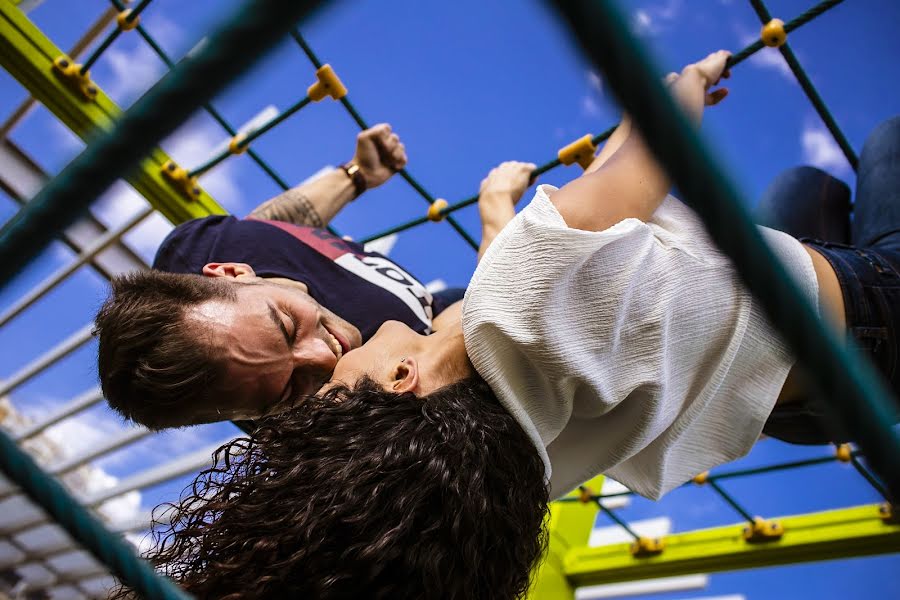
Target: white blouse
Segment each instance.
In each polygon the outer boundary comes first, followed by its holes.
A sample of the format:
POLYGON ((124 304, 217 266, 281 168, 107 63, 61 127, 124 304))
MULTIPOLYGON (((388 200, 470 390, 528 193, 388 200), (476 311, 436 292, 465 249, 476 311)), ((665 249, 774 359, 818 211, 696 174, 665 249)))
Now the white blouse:
MULTIPOLYGON (((745 455, 759 437, 794 360, 752 296, 744 287, 728 259, 715 247, 694 211, 673 197, 667 197, 648 223, 630 217, 599 233, 569 228, 548 197, 556 188, 541 185, 531 203, 497 236, 478 266, 465 297, 462 321, 467 352, 475 367, 534 442, 545 463, 553 497, 561 496, 596 474, 605 473, 644 496, 655 499, 704 470, 745 455)), ((816 306, 819 288, 812 261, 800 243, 787 234, 760 227, 765 238, 816 306)))

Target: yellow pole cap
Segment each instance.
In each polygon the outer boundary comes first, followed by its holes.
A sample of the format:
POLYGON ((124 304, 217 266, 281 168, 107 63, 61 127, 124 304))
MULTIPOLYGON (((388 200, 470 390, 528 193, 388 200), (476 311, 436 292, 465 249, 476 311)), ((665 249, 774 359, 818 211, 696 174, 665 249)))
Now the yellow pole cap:
POLYGON ((841 462, 845 463, 850 462, 852 455, 852 451, 850 445, 846 443, 844 443, 837 446, 835 450, 835 454, 837 459, 841 462))
POLYGON ((447 201, 443 199, 436 199, 430 206, 427 212, 427 219, 434 222, 442 221, 444 219, 444 215, 441 211, 448 207, 449 205, 447 201))
POLYGON ((119 13, 116 18, 118 26, 122 31, 128 31, 137 27, 140 22, 140 16, 136 16, 130 20, 129 17, 132 13, 132 9, 127 9, 120 12, 119 13))
POLYGON ((249 146, 249 144, 243 143, 247 136, 243 133, 239 133, 233 137, 230 141, 228 146, 229 152, 236 155, 245 152, 249 146))
POLYGON ((764 25, 761 30, 761 40, 764 45, 771 47, 780 47, 786 42, 787 34, 784 29, 784 23, 781 19, 774 18, 764 25))
POLYGON ((347 93, 347 89, 329 64, 325 64, 316 71, 317 81, 308 88, 307 94, 311 100, 317 102, 329 96, 336 100, 343 98, 347 93))
POLYGON ((633 556, 638 558, 658 555, 662 553, 665 548, 665 541, 660 538, 653 538, 639 537, 630 547, 630 551, 633 556))
POLYGON ((592 142, 592 135, 586 134, 558 151, 558 158, 563 165, 570 165, 577 162, 585 170, 593 161, 597 147, 592 142))
POLYGON ((780 539, 784 533, 784 527, 776 521, 772 520, 766 520, 760 517, 755 517, 752 525, 745 526, 743 530, 743 538, 749 543, 753 543, 773 541, 780 539))
POLYGON ((184 196, 189 200, 196 200, 201 194, 201 189, 196 177, 190 177, 187 170, 179 166, 173 160, 167 160, 161 168, 161 172, 164 177, 171 184, 184 196))
POLYGON ((708 481, 709 473, 708 471, 705 471, 693 477, 692 480, 695 484, 699 485, 703 485, 708 481))
POLYGON ((64 84, 79 95, 85 100, 92 101, 97 97, 98 89, 91 80, 89 71, 81 72, 82 65, 74 62, 66 55, 61 55, 53 60, 53 71, 64 84))

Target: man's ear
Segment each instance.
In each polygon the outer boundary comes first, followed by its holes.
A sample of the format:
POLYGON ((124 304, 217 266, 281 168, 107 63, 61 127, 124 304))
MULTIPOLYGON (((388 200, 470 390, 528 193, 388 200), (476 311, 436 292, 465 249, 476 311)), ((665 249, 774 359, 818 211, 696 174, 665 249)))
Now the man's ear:
POLYGON ((391 391, 399 393, 412 392, 418 391, 419 385, 419 372, 417 363, 414 358, 407 357, 401 360, 395 367, 391 379, 390 387, 391 391))
POLYGON ((205 265, 202 270, 202 274, 207 277, 228 277, 238 279, 249 277, 257 277, 251 266, 244 263, 235 263, 229 262, 227 263, 209 263, 205 265))

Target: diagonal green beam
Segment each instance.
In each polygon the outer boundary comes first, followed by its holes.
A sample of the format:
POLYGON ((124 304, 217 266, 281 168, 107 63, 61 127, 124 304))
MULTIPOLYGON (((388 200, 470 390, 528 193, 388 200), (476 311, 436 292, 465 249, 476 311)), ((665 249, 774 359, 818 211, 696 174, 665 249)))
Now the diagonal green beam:
MULTIPOLYGON (((121 109, 100 89, 94 101, 86 101, 72 92, 53 72, 52 61, 64 53, 47 38, 21 11, 6 0, 0 0, 0 63, 9 72, 38 100, 42 103, 65 125, 87 142, 100 131, 109 131, 121 114, 121 109)), ((225 210, 204 192, 194 201, 187 200, 161 176, 161 167, 170 157, 159 148, 153 148, 137 168, 124 178, 158 210, 171 221, 175 223, 212 214, 225 214, 225 210)))
POLYGON ((246 0, 209 38, 209 43, 194 56, 181 63, 148 91, 117 121, 112 129, 93 136, 87 148, 76 158, 0 231, 0 284, 6 284, 20 265, 32 259, 51 242, 55 235, 79 217, 93 201, 123 174, 130 173, 161 139, 170 134, 194 112, 267 53, 295 23, 318 7, 322 0, 246 0))
POLYGON ((880 505, 865 505, 856 507, 786 517, 775 519, 785 528, 781 540, 753 543, 744 540, 743 533, 746 523, 670 535, 664 538, 665 548, 659 555, 642 558, 631 556, 629 543, 579 548, 569 551, 564 558, 564 571, 571 584, 577 586, 772 566, 900 552, 900 525, 883 522, 880 505))

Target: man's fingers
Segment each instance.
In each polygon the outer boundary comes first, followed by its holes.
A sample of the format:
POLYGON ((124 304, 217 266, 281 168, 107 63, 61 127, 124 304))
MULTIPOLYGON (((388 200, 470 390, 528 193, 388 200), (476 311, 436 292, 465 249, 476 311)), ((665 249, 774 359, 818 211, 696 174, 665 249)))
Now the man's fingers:
POLYGON ((728 88, 720 88, 708 94, 707 99, 707 105, 715 105, 722 101, 728 94, 729 92, 728 88))

